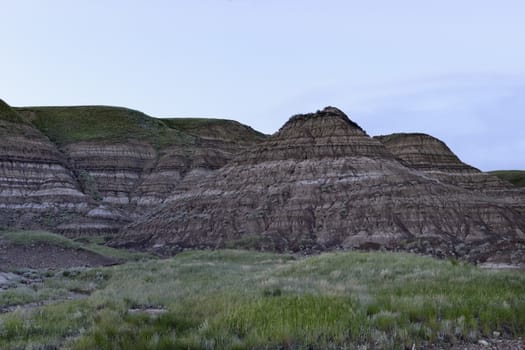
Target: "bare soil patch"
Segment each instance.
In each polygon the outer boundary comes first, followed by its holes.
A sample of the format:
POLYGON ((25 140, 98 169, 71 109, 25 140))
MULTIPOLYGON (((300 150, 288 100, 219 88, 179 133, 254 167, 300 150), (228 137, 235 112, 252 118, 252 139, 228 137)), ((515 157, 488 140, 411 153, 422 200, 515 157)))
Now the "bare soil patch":
POLYGON ((33 244, 25 246, 15 245, 0 241, 0 270, 9 270, 23 268, 40 269, 49 268, 53 269, 60 268, 66 268, 82 266, 91 267, 113 265, 119 262, 118 260, 103 256, 92 252, 77 248, 70 248, 50 245, 43 243, 33 244))

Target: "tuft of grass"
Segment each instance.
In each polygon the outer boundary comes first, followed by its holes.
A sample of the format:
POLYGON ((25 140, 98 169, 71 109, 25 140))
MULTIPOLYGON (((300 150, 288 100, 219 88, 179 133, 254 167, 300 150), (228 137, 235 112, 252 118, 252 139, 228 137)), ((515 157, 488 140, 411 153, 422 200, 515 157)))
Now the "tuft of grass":
MULTIPOLYGON (((335 343, 344 343, 350 340, 359 340, 362 330, 360 326, 367 324, 366 315, 356 305, 352 298, 347 296, 328 296, 308 294, 304 295, 288 295, 272 298, 257 299, 251 302, 246 302, 225 315, 214 327, 225 327, 228 333, 244 342, 247 348, 257 347, 263 344, 270 345, 271 348, 307 348, 311 346, 322 347, 327 347, 335 343)), ((214 331, 220 332, 221 328, 214 331)))
POLYGON ((150 317, 146 314, 133 314, 126 312, 121 313, 115 312, 104 311, 96 314, 93 321, 98 325, 96 330, 87 337, 82 337, 74 345, 75 349, 164 349, 201 349, 201 347, 193 346, 185 338, 188 332, 196 330, 199 324, 185 318, 181 318, 177 313, 167 313, 154 318, 150 317))
POLYGON ((509 182, 516 186, 521 187, 525 187, 525 171, 521 170, 502 170, 498 171, 492 171, 488 172, 488 173, 496 176, 501 179, 509 182))

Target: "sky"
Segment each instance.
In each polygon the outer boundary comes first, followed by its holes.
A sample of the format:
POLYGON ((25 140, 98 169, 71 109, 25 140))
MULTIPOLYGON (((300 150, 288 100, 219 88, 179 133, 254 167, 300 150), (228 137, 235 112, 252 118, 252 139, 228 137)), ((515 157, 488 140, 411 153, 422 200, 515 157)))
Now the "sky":
POLYGON ((525 169, 525 1, 521 0, 381 0, 359 1, 313 0, 76 0, 0 0, 0 97, 13 106, 50 105, 115 105, 137 109, 156 117, 201 116, 234 119, 268 134, 274 133, 294 114, 311 112, 330 105, 340 108, 371 135, 399 132, 425 132, 441 139, 465 162, 485 171, 499 169, 525 169))

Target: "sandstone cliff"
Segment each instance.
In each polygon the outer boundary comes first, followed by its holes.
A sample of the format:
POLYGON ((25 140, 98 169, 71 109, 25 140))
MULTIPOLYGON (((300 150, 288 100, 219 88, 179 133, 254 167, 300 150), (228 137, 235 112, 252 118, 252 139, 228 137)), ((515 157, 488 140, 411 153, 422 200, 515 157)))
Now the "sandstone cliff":
MULTIPOLYGON (((336 108, 329 107, 315 113, 294 116, 274 135, 265 141, 241 153, 232 161, 217 171, 188 184, 185 179, 163 206, 123 229, 115 244, 148 247, 171 252, 186 248, 204 247, 247 246, 263 249, 301 251, 346 248, 380 248, 422 251, 439 255, 465 256, 471 260, 504 259, 514 262, 524 261, 525 217, 502 197, 490 197, 485 193, 429 176, 425 166, 417 167, 395 155, 378 139, 371 138, 356 124, 336 108), (511 250, 511 254, 499 254, 511 250)), ((457 159, 437 154, 430 162, 447 165, 456 172, 476 172, 473 168, 458 163, 457 159)))

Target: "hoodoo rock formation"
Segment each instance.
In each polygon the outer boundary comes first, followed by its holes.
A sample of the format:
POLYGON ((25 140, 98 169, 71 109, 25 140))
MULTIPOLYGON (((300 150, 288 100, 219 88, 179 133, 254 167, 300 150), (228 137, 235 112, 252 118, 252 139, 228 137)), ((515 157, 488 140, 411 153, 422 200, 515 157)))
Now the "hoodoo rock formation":
POLYGON ((242 245, 282 251, 324 250, 342 248, 380 248, 422 251, 439 255, 460 255, 472 260, 502 259, 501 251, 513 251, 504 258, 513 262, 525 261, 523 251, 525 240, 525 217, 502 198, 496 198, 428 176, 423 170, 408 166, 391 152, 381 141, 370 137, 341 111, 331 106, 316 113, 294 116, 272 137, 252 148, 243 152, 224 167, 197 182, 185 185, 185 180, 161 208, 136 221, 124 229, 115 243, 178 250, 186 248, 237 246, 242 245))

